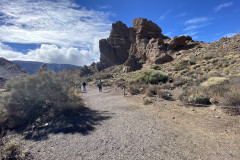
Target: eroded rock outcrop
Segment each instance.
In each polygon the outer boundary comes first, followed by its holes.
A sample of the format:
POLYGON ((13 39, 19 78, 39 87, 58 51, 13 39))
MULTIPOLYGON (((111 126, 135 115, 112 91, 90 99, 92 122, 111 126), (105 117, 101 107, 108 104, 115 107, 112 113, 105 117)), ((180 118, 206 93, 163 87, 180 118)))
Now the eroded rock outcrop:
MULTIPOLYGON (((129 37, 130 37, 130 32, 128 27, 120 21, 116 22, 117 23, 112 24, 112 29, 109 38, 100 40, 99 44, 100 52, 100 62, 104 64, 106 66, 110 66, 118 64, 122 64, 125 62, 129 55, 128 52, 129 47, 130 49, 131 42, 129 37)), ((134 39, 135 38, 130 38, 132 39, 134 39)))
POLYGON ((182 49, 187 49, 193 47, 195 43, 193 43, 192 38, 188 36, 183 36, 175 37, 171 39, 169 37, 162 35, 162 29, 156 24, 149 20, 142 18, 137 18, 132 21, 133 27, 128 28, 125 24, 120 21, 112 24, 112 29, 109 38, 100 40, 99 42, 100 54, 100 62, 89 66, 87 71, 83 68, 83 74, 89 74, 95 71, 100 71, 105 68, 115 65, 124 64, 124 72, 132 71, 140 69, 145 64, 149 65, 154 64, 161 64, 169 62, 173 60, 172 55, 182 49))
POLYGON ((192 40, 193 39, 189 36, 179 36, 177 37, 173 37, 169 43, 168 49, 171 50, 177 49, 181 47, 184 47, 188 45, 187 42, 192 40))

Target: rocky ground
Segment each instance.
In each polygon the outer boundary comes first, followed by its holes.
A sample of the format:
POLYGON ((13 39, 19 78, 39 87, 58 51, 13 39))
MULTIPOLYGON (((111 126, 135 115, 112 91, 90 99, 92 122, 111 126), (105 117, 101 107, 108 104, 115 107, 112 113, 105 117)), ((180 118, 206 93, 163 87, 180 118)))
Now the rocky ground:
MULTIPOLYGON (((50 132, 44 132, 44 130, 35 131, 28 137, 25 136, 25 150, 30 151, 35 159, 49 159, 82 159, 86 160, 107 159, 137 159, 141 160, 150 159, 214 159, 220 160, 227 159, 240 159, 239 148, 240 138, 239 117, 225 115, 220 109, 213 106, 206 108, 197 108, 185 107, 178 101, 168 101, 157 99, 153 104, 147 105, 142 105, 142 95, 134 96, 128 95, 124 97, 121 90, 113 87, 104 88, 102 93, 98 92, 97 88, 93 87, 88 87, 86 93, 81 93, 86 104, 89 109, 82 118, 75 117, 70 118, 68 123, 62 124, 62 128, 56 128, 50 132)), ((55 124, 46 124, 45 128, 57 125, 55 124)))

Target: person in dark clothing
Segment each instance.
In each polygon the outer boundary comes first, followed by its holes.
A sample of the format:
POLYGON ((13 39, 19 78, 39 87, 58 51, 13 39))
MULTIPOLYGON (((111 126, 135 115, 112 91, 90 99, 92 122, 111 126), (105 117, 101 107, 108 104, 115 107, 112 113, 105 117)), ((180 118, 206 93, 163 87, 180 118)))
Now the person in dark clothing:
POLYGON ((99 92, 102 92, 102 83, 100 79, 98 83, 99 92))
POLYGON ((86 91, 86 84, 85 80, 82 84, 83 88, 83 91, 86 91))

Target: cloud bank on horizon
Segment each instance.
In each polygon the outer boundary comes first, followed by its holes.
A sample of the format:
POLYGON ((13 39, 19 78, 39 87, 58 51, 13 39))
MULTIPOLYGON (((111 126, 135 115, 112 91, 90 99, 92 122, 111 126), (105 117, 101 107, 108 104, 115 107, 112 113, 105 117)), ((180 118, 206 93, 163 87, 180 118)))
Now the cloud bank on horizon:
POLYGON ((194 40, 200 40, 210 42, 217 40, 223 36, 231 36, 240 32, 239 23, 235 18, 240 16, 239 0, 224 0, 220 2, 204 0, 200 2, 189 0, 182 1, 180 5, 178 0, 167 1, 159 0, 151 0, 147 3, 143 1, 130 1, 126 0, 118 1, 100 0, 102 1, 86 0, 15 0, 0 0, 0 56, 10 60, 41 61, 41 62, 67 64, 82 65, 88 65, 92 62, 98 62, 100 57, 99 48, 99 40, 108 37, 111 29, 111 24, 119 20, 131 27, 132 19, 140 17, 149 19, 158 24, 162 29, 164 34, 170 37, 182 35, 187 35, 192 36, 194 40))
POLYGON ((4 57, 10 60, 20 60, 39 61, 53 63, 60 63, 80 65, 88 64, 94 61, 98 61, 99 57, 98 41, 102 38, 106 38, 109 34, 111 23, 108 19, 110 13, 92 10, 88 10, 76 4, 69 1, 54 2, 45 0, 41 1, 17 0, 12 1, 4 0, 0 2, 0 56, 4 57), (15 50, 3 42, 26 45, 31 44, 37 44, 41 47, 29 51, 25 54, 15 50))

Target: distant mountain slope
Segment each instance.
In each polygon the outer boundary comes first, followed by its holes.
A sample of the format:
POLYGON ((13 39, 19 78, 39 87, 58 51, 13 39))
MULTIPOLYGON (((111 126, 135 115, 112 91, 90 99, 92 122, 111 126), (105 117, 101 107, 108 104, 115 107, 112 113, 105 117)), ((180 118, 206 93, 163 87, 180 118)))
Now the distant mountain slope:
POLYGON ((11 62, 1 57, 0 58, 0 89, 3 86, 8 79, 13 79, 19 76, 24 73, 25 73, 25 72, 21 70, 21 69, 18 65, 14 64, 11 62))
POLYGON ((16 77, 23 73, 25 73, 17 64, 13 64, 13 63, 1 57, 0 58, 0 77, 7 79, 11 79, 16 77))
MULTIPOLYGON (((35 74, 40 68, 44 63, 42 62, 26 61, 13 61, 11 62, 20 66, 22 70, 30 74, 35 74)), ((56 72, 61 71, 67 69, 74 69, 81 68, 81 66, 77 66, 68 64, 59 64, 49 63, 45 63, 47 64, 47 68, 48 70, 52 70, 56 72)))

